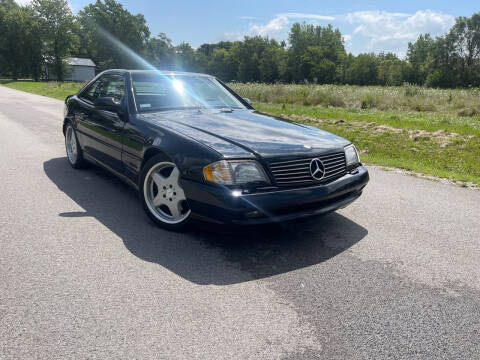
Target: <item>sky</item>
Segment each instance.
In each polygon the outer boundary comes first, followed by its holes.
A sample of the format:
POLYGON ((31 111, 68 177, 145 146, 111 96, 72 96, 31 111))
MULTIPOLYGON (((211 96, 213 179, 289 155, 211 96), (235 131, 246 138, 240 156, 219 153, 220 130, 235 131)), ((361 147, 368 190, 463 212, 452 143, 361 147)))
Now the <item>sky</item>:
MULTIPOLYGON (((119 0, 131 13, 143 13, 153 36, 163 31, 176 45, 184 41, 196 47, 206 42, 212 43, 222 40, 238 40, 246 36, 261 35, 280 40, 287 40, 289 29, 294 22, 305 22, 320 25, 332 24, 335 28, 339 28, 343 35, 347 51, 357 54, 363 52, 393 52, 402 57, 406 54, 408 42, 413 41, 422 33, 429 33, 434 36, 443 35, 453 24, 457 16, 469 16, 480 11, 478 0, 436 1, 407 0, 397 1, 379 1, 375 0, 353 1, 329 0, 263 0, 238 0, 232 1, 210 0, 153 0, 119 0)), ((75 13, 94 0, 69 0, 70 5, 75 13)), ((16 0, 20 3, 25 3, 30 0, 16 0)))

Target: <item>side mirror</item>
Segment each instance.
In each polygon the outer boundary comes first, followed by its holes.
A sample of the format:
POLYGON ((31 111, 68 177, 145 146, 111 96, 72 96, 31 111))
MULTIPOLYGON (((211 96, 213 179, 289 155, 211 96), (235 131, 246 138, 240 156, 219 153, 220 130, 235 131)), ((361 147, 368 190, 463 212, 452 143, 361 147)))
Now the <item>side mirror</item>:
POLYGON ((104 110, 112 111, 113 112, 117 112, 121 111, 121 103, 117 101, 112 97, 98 97, 94 102, 94 106, 99 109, 104 110))
POLYGON ((252 105, 252 101, 248 98, 244 98, 242 99, 250 105, 252 105))

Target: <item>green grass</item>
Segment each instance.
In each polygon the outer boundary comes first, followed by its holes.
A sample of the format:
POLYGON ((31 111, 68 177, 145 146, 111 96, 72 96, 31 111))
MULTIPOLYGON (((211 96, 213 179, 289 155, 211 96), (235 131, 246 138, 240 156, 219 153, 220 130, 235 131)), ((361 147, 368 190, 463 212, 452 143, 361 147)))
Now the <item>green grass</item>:
POLYGON ((320 119, 342 120, 369 123, 373 122, 403 129, 419 129, 431 131, 443 130, 467 135, 472 134, 480 135, 480 119, 440 113, 426 113, 412 112, 390 111, 368 110, 353 108, 325 107, 319 106, 287 105, 260 103, 256 103, 255 107, 261 111, 272 113, 276 115, 285 114, 291 115, 291 114, 311 116, 320 119))
POLYGON ((367 163, 401 168, 448 179, 470 182, 480 185, 480 135, 479 122, 471 119, 451 115, 427 113, 416 114, 399 112, 337 108, 327 108, 297 105, 288 105, 256 103, 255 108, 262 112, 289 117, 298 122, 317 127, 339 135, 355 143, 361 154, 362 161, 367 163), (455 133, 459 135, 443 135, 437 137, 433 132, 444 130, 448 133, 455 133), (420 129, 419 136, 414 136, 420 129), (381 125, 389 126, 382 129, 381 125))
POLYGON ((17 81, 5 80, 0 80, 0 84, 7 87, 14 89, 36 94, 54 98, 61 100, 65 100, 67 96, 77 93, 79 89, 83 86, 83 83, 75 82, 37 82, 26 80, 17 81))

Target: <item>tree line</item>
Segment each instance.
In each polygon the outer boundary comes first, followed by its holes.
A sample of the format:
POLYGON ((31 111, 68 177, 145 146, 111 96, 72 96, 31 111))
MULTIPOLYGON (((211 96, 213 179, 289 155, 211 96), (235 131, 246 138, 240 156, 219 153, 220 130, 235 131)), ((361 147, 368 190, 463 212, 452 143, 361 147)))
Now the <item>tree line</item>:
POLYGON ((63 79, 67 70, 64 59, 69 56, 91 58, 100 71, 110 68, 125 68, 136 69, 152 67, 167 70, 180 70, 210 73, 226 81, 255 82, 266 82, 373 85, 400 85, 408 83, 442 88, 480 86, 480 12, 469 17, 459 17, 447 34, 434 38, 427 34, 420 35, 416 41, 408 44, 408 51, 404 60, 392 53, 363 53, 356 56, 347 52, 341 32, 330 25, 322 26, 303 23, 292 24, 287 41, 281 41, 259 36, 246 36, 240 41, 221 41, 213 44, 205 43, 195 49, 185 41, 175 46, 165 33, 152 36, 143 14, 132 14, 115 0, 98 0, 79 11, 77 15, 73 14, 66 0, 33 0, 30 5, 20 6, 13 0, 0 0, 0 77, 41 79, 42 64, 49 63, 59 80, 63 79))

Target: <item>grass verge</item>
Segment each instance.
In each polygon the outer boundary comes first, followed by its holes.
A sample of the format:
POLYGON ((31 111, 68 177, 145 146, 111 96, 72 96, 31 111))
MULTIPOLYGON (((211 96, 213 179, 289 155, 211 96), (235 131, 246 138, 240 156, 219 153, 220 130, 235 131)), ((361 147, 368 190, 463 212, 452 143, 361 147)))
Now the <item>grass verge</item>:
POLYGON ((67 96, 77 93, 84 83, 74 82, 37 82, 26 80, 15 81, 7 80, 0 80, 0 84, 7 87, 14 89, 36 94, 54 98, 61 100, 65 100, 67 96))

